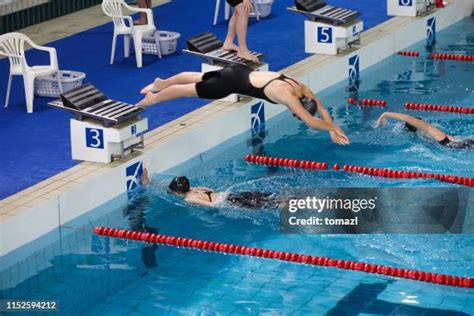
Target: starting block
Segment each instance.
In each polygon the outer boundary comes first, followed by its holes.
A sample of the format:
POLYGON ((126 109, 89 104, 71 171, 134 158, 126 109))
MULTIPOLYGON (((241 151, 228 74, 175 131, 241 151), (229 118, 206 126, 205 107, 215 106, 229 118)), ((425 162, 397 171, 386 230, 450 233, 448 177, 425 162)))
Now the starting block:
POLYGON ((415 17, 421 14, 425 14, 435 7, 436 1, 434 0, 387 0, 387 15, 392 16, 408 16, 415 17))
POLYGON ((70 131, 72 158, 78 160, 105 163, 109 163, 116 159, 123 159, 128 152, 144 148, 144 133, 148 128, 148 120, 139 115, 145 109, 129 104, 109 99, 99 90, 91 84, 84 84, 63 94, 60 99, 49 103, 50 106, 72 112, 75 117, 70 120, 70 131))
MULTIPOLYGON (((212 32, 206 32, 192 37, 187 40, 187 47, 189 48, 184 50, 185 53, 192 54, 205 60, 201 65, 201 71, 202 73, 219 70, 228 65, 235 64, 241 64, 252 68, 257 71, 269 71, 269 65, 263 61, 265 57, 263 54, 255 52, 250 52, 253 54, 259 59, 258 63, 253 62, 237 56, 237 53, 233 51, 225 51, 223 48, 223 42, 217 38, 212 32)), ((221 100, 232 102, 237 102, 239 98, 238 94, 233 94, 221 100)))
POLYGON ((363 21, 359 20, 360 12, 328 5, 323 0, 295 0, 295 6, 287 8, 288 10, 302 14, 308 18, 305 22, 305 50, 307 53, 328 54, 335 55, 350 48, 354 44, 360 43, 360 35, 363 30, 363 21))

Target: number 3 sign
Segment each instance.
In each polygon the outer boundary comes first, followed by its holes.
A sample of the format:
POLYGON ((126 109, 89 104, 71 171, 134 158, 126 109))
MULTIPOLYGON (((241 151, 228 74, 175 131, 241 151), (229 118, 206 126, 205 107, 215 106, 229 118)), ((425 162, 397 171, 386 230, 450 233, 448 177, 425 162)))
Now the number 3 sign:
POLYGON ((90 128, 86 128, 86 147, 93 148, 103 149, 104 147, 103 134, 103 130, 101 129, 90 128))

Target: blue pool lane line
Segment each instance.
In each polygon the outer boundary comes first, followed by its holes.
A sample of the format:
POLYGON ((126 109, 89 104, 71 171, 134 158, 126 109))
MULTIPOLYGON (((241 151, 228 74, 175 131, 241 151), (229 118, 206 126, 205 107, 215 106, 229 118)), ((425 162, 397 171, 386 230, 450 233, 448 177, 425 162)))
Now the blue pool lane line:
MULTIPOLYGON (((154 9, 155 22, 159 30, 178 31, 182 36, 179 43, 177 54, 165 57, 160 60, 154 56, 144 55, 144 67, 137 70, 133 53, 129 59, 123 59, 123 41, 119 39, 116 51, 115 65, 109 65, 113 27, 110 23, 46 44, 57 49, 60 69, 85 72, 87 76, 86 82, 91 82, 113 99, 134 103, 140 99, 139 90, 157 76, 165 77, 187 70, 199 71, 201 60, 195 57, 181 54, 186 38, 201 32, 210 30, 221 38, 225 36, 228 24, 222 20, 216 27, 212 26, 215 0, 190 1, 186 0, 175 0, 169 3, 154 9)), ((0 158, 0 200, 20 191, 67 169, 79 163, 71 159, 69 133, 69 124, 70 114, 46 106, 51 99, 35 97, 34 114, 27 115, 21 77, 14 77, 9 109, 0 108, 0 150, 2 154, 0 158)), ((271 70, 280 70, 311 55, 304 53, 304 17, 286 10, 289 1, 275 0, 271 16, 258 22, 253 20, 250 25, 248 42, 251 49, 265 53, 271 70)), ((148 108, 145 115, 149 118, 150 130, 158 127, 209 103, 198 99, 179 99, 159 106, 148 108)), ((355 1, 347 0, 332 0, 330 4, 361 11, 366 29, 373 27, 389 19, 386 15, 386 4, 376 0, 355 1)), ((8 60, 2 59, 0 63, 0 101, 4 103, 8 70, 8 60)), ((44 52, 32 51, 26 54, 30 65, 48 61, 48 57, 44 52)))

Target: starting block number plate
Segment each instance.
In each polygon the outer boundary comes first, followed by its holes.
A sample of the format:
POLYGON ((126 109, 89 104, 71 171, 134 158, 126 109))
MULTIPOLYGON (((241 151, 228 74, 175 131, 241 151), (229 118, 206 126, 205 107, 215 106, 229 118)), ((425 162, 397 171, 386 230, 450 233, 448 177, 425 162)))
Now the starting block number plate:
POLYGON ((399 0, 399 6, 412 6, 413 4, 413 0, 399 0))
POLYGON ((333 42, 333 31, 331 27, 318 27, 317 32, 317 41, 320 43, 324 43, 328 44, 333 42))
POLYGON ((91 148, 103 149, 104 148, 103 131, 102 129, 88 128, 86 128, 86 147, 91 148))

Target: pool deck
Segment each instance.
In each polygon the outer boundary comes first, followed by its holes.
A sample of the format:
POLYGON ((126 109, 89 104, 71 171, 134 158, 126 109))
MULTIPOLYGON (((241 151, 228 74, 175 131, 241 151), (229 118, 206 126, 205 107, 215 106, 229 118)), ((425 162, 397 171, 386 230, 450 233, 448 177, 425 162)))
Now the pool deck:
MULTIPOLYGON (((85 162, 79 164, 31 187, 0 201, 1 210, 0 221, 4 221, 34 206, 51 199, 57 198, 60 194, 93 177, 99 177, 101 173, 120 164, 124 164, 135 156, 127 156, 127 160, 118 161, 108 164, 85 162)), ((215 101, 149 132, 145 136, 146 147, 143 152, 151 150, 162 144, 171 142, 178 136, 194 128, 204 125, 217 117, 242 106, 246 103, 245 99, 239 102, 234 103, 215 101)), ((352 52, 352 50, 336 56, 326 55, 314 55, 282 70, 288 75, 296 78, 301 77, 338 59, 352 52)), ((411 22, 413 18, 397 17, 363 33, 361 37, 362 46, 367 45, 382 38, 392 31, 411 22)))
MULTIPOLYGON (((60 69, 80 71, 87 75, 86 82, 91 82, 111 98, 133 104, 141 98, 138 92, 156 76, 167 77, 182 71, 200 71, 201 59, 182 53, 186 38, 210 30, 222 39, 226 35, 227 23, 223 21, 211 27, 215 0, 190 1, 186 0, 174 0, 166 2, 156 1, 160 6, 154 9, 155 23, 160 30, 170 30, 182 33, 176 53, 159 59, 154 56, 144 55, 144 68, 136 68, 133 52, 131 58, 123 58, 123 41, 119 40, 114 65, 108 65, 113 27, 109 19, 102 14, 100 5, 22 30, 38 43, 56 48, 60 69), (181 23, 182 19, 193 21, 193 23, 181 23), (180 19, 176 19, 176 12, 180 12, 180 19)), ((26 114, 22 80, 17 76, 13 82, 9 108, 0 109, 0 124, 4 132, 0 134, 0 147, 4 153, 0 158, 0 200, 58 174, 80 163, 71 159, 69 132, 69 113, 48 107, 49 98, 35 97, 33 114, 26 114), (20 138, 22 146, 17 145, 20 138)), ((286 2, 276 1, 271 15, 259 22, 251 19, 249 31, 249 44, 252 49, 265 53, 271 70, 281 70, 311 55, 304 53, 303 16, 286 10, 286 2)), ((185 98, 168 102, 162 106, 148 107, 145 113, 151 130, 206 105, 207 101, 193 98, 185 98)), ((350 8, 362 12, 366 30, 390 18, 385 13, 385 5, 378 5, 378 0, 367 0, 362 3, 345 0, 332 0, 332 4, 350 8)), ((46 60, 46 54, 31 49, 26 55, 30 64, 41 64, 46 60)), ((7 78, 8 61, 0 58, 0 77, 7 78)), ((0 100, 4 100, 5 90, 0 88, 0 100)), ((2 80, 2 87, 7 82, 2 80)))
MULTIPOLYGON (((57 200, 61 194, 96 177, 101 177, 105 172, 124 164, 138 156, 153 150, 165 144, 170 143, 178 137, 192 130, 205 125, 219 117, 240 108, 249 102, 249 98, 236 103, 218 101, 210 103, 169 122, 146 133, 145 140, 146 147, 141 153, 137 152, 133 155, 128 156, 126 160, 116 161, 110 164, 104 164, 85 162, 79 164, 0 201, 0 223, 4 223, 29 209, 51 200, 57 200)), ((416 20, 426 18, 421 16, 416 18, 400 17, 393 18, 362 33, 360 46, 337 56, 325 55, 313 55, 283 69, 287 75, 297 78, 301 78, 334 62, 339 61, 356 50, 362 48, 380 40, 416 20)), ((39 36, 36 40, 40 43, 49 41, 54 38, 46 38, 42 41, 39 36)), ((103 20, 97 19, 94 23, 101 24, 103 20)), ((57 38, 68 35, 57 33, 57 38)), ((46 23, 56 24, 56 21, 46 23)))

